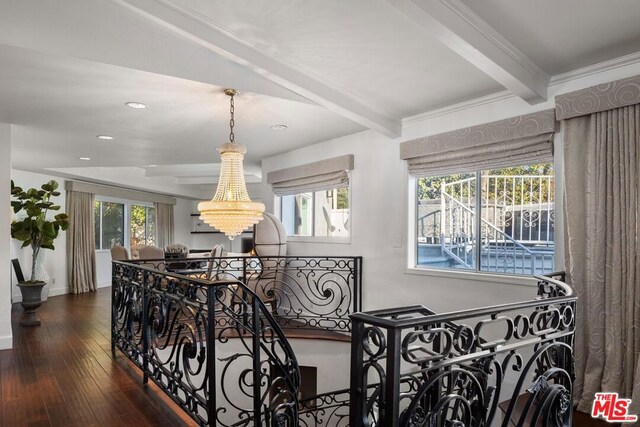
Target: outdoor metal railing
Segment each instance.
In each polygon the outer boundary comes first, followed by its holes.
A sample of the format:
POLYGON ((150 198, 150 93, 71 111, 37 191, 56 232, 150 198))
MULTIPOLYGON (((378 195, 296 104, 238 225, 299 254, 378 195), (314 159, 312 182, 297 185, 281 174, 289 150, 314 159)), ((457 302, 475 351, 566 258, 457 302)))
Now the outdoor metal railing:
MULTIPOLYGON (((451 259, 454 266, 489 271, 528 275, 543 274, 554 270, 554 223, 553 176, 482 175, 481 194, 477 197, 474 177, 448 183, 442 183, 440 201, 440 226, 425 228, 425 222, 429 218, 425 215, 419 218, 418 233, 440 230, 439 238, 419 234, 419 242, 433 243, 440 242, 442 253, 451 259)), ((434 217, 436 210, 429 213, 434 217)))
POLYGON ((502 425, 571 427, 572 407, 571 399, 573 376, 573 346, 576 298, 571 287, 550 277, 539 277, 538 298, 523 302, 443 314, 437 314, 421 305, 353 314, 350 416, 350 426, 450 426, 481 427, 498 424, 502 425))

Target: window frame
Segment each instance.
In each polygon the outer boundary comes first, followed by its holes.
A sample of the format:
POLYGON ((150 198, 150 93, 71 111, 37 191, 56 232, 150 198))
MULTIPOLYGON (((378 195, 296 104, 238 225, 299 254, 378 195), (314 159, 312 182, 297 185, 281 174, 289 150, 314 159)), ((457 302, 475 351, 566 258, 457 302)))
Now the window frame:
MULTIPOLYGON (((417 265, 417 249, 418 239, 417 232, 418 210, 417 206, 418 194, 417 182, 420 178, 410 174, 405 163, 405 192, 407 199, 405 217, 406 221, 405 234, 407 243, 405 257, 405 274, 420 275, 445 278, 451 278, 481 282, 489 282, 533 286, 537 286, 538 280, 533 276, 522 275, 510 273, 475 270, 441 269, 417 265)), ((555 270, 564 270, 564 183, 563 176, 564 170, 562 136, 561 130, 554 135, 554 158, 552 163, 554 172, 554 226, 555 230, 554 249, 554 262, 555 270)), ((476 179, 481 172, 471 172, 476 174, 476 179)))
MULTIPOLYGON (((121 204, 124 206, 124 223, 123 232, 124 238, 123 246, 130 251, 131 247, 130 241, 131 237, 131 206, 135 205, 138 206, 143 206, 147 208, 156 206, 152 203, 133 200, 115 198, 96 195, 93 201, 100 202, 100 249, 95 249, 96 253, 103 253, 110 252, 110 248, 102 249, 102 202, 121 204)), ((147 229, 148 220, 146 216, 147 210, 145 210, 145 234, 147 229)), ((157 243, 157 227, 156 225, 155 234, 155 240, 157 243)))
MULTIPOLYGON (((312 195, 311 200, 312 205, 311 214, 311 225, 312 235, 308 236, 296 235, 287 235, 288 242, 313 243, 327 243, 350 244, 351 242, 353 220, 353 214, 351 176, 350 178, 349 185, 345 187, 348 191, 349 215, 347 222, 349 235, 347 236, 315 236, 316 222, 316 202, 315 198, 318 191, 332 191, 330 190, 326 190, 310 191, 312 195)), ((274 195, 274 215, 282 222, 282 212, 283 196, 274 195)), ((310 193, 309 191, 302 191, 294 194, 310 193)))

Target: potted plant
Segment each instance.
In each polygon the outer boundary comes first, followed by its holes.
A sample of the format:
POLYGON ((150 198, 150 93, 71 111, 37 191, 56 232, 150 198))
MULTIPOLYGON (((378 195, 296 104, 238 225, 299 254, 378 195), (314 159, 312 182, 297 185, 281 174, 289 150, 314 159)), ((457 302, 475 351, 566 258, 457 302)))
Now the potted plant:
POLYGON ((54 250, 54 240, 58 237, 60 230, 66 230, 69 224, 68 217, 65 213, 56 214, 52 220, 47 218, 48 212, 60 210, 60 206, 53 203, 50 198, 59 196, 58 183, 53 180, 42 185, 40 190, 33 188, 25 190, 15 185, 12 179, 11 184, 11 192, 12 198, 11 205, 15 214, 24 212, 19 219, 11 222, 11 237, 22 242, 22 248, 30 246, 32 250, 31 275, 29 280, 18 284, 22 294, 22 304, 26 315, 20 324, 25 325, 40 325, 34 311, 42 304, 42 289, 47 282, 36 280, 36 267, 39 253, 43 249, 54 250))

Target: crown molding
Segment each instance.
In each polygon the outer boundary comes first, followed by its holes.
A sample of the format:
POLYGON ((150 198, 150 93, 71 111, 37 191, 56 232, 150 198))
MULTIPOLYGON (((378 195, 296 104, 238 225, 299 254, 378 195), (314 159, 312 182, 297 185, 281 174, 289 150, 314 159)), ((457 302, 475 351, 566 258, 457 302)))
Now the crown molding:
POLYGON ((640 63, 640 51, 633 53, 609 60, 580 68, 567 72, 555 75, 551 77, 549 85, 552 86, 566 83, 571 81, 590 77, 598 74, 605 73, 620 68, 635 65, 640 63))
MULTIPOLYGON (((591 77, 627 67, 640 66, 640 51, 634 53, 584 67, 564 73, 552 76, 550 80, 549 87, 583 80, 587 81, 591 77)), ((438 117, 482 106, 496 103, 517 97, 516 95, 507 90, 499 92, 428 111, 404 118, 402 121, 403 126, 415 124, 438 117)), ((575 89, 569 88, 553 95, 556 96, 575 89)), ((610 80, 618 79, 620 77, 616 77, 610 80)), ((590 83, 583 87, 589 87, 590 83)))
POLYGON ((428 111, 404 118, 402 121, 403 126, 409 125, 432 119, 438 117, 478 107, 484 105, 490 104, 517 97, 516 95, 507 90, 502 91, 476 98, 428 111))

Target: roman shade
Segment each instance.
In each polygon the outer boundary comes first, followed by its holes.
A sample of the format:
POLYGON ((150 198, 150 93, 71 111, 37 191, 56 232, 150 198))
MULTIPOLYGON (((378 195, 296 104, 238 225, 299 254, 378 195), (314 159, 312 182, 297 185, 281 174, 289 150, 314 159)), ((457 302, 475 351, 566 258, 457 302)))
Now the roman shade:
POLYGON ((306 164, 290 168, 269 172, 267 175, 267 182, 272 185, 273 191, 276 195, 282 196, 306 192, 329 190, 329 189, 349 187, 349 176, 348 171, 353 170, 354 160, 354 156, 351 154, 306 164))
POLYGON ((534 113, 476 126, 404 142, 400 147, 400 157, 408 163, 409 172, 413 175, 422 176, 438 176, 482 170, 541 163, 553 162, 553 140, 556 127, 555 110, 551 109, 534 113))

